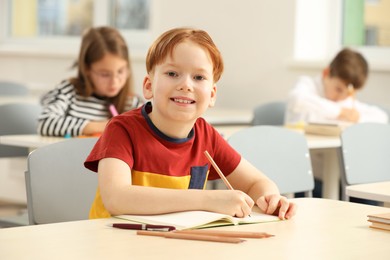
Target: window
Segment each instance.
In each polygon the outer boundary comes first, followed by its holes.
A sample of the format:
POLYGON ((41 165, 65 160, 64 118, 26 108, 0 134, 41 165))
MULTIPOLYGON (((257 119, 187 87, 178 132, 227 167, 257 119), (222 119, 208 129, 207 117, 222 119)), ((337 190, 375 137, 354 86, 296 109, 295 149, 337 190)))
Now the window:
POLYGON ((150 11, 151 0, 101 0, 97 1, 89 0, 0 0, 0 3, 6 8, 1 8, 0 15, 0 22, 1 26, 0 37, 0 48, 19 50, 43 53, 47 52, 57 53, 60 46, 62 54, 77 52, 81 37, 82 32, 87 28, 93 26, 109 25, 118 28, 126 39, 130 49, 138 51, 144 51, 148 46, 150 39, 149 29, 150 11))
POLYGON ((348 46, 359 50, 367 59, 372 69, 379 71, 388 71, 390 68, 390 48, 389 39, 390 19, 386 18, 390 7, 390 0, 335 0, 331 1, 325 0, 296 0, 296 18, 295 31, 294 54, 294 65, 301 66, 316 66, 321 67, 326 63, 344 46, 348 46))
POLYGON ((390 20, 388 16, 390 13, 390 0, 344 0, 344 8, 343 41, 344 45, 369 46, 390 47, 390 20))

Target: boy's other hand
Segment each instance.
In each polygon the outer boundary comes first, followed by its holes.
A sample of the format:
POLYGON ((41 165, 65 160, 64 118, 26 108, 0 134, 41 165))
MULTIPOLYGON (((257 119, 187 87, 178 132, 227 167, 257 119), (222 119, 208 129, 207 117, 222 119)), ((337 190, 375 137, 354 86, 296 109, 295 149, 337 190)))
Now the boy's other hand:
POLYGON ((297 205, 291 202, 285 197, 278 194, 272 194, 270 195, 262 196, 257 200, 257 204, 262 211, 267 214, 277 215, 280 219, 289 219, 296 214, 297 205))

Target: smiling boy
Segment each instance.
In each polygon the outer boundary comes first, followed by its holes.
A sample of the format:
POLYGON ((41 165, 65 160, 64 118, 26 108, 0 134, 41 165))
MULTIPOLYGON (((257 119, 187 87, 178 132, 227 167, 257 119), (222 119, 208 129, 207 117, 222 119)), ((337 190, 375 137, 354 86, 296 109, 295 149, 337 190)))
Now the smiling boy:
POLYGON ((156 214, 192 210, 201 210, 217 212, 239 217, 248 216, 255 203, 266 213, 278 215, 282 219, 291 217, 295 214, 296 206, 281 195, 273 182, 238 154, 221 136, 218 132, 201 117, 204 112, 215 103, 217 90, 216 83, 220 78, 223 70, 223 63, 221 55, 211 38, 205 31, 186 28, 176 28, 163 33, 149 49, 146 61, 147 75, 144 80, 143 87, 144 97, 150 101, 140 108, 115 117, 111 121, 85 162, 86 167, 98 173, 98 190, 90 212, 90 218, 98 218, 124 214, 156 214), (236 190, 203 190, 208 179, 220 178, 204 155, 205 149, 209 152, 236 190))

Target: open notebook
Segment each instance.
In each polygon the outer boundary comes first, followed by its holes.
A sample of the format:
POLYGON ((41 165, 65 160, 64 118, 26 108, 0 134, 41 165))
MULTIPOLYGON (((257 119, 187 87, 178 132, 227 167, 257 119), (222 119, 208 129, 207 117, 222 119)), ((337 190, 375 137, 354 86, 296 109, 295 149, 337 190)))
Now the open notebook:
POLYGON ((254 208, 254 211, 252 211, 250 217, 242 218, 238 218, 227 215, 212 212, 202 211, 188 211, 165 214, 155 215, 119 215, 114 217, 127 220, 134 222, 142 223, 147 224, 162 225, 175 226, 177 230, 191 229, 195 229, 211 227, 230 225, 234 225, 256 223, 276 221, 281 220, 276 216, 274 216, 261 213, 259 209, 254 208))

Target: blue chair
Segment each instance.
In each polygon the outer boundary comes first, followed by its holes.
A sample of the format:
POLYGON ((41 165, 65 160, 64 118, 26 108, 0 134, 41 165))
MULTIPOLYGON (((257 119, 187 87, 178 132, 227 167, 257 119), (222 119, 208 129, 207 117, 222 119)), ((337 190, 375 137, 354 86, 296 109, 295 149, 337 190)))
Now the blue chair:
POLYGON ((346 187, 350 185, 386 181, 390 181, 390 124, 368 123, 362 123, 353 125, 345 129, 341 135, 341 140, 342 144, 341 149, 341 160, 340 165, 342 165, 341 170, 342 196, 342 200, 349 200, 349 199, 345 192, 346 187))
POLYGON ((8 81, 0 81, 0 95, 13 96, 26 96, 29 94, 29 90, 28 87, 22 84, 14 82, 8 81))
POLYGON ((30 153, 28 157, 28 169, 25 173, 28 215, 30 224, 43 224, 88 219, 90 207, 94 199, 97 187, 97 174, 92 172, 85 168, 83 163, 92 149, 98 138, 72 138, 56 143, 40 147, 30 153))
MULTIPOLYGON (((0 105, 0 135, 14 135, 33 134, 37 134, 37 128, 38 118, 40 114, 42 109, 39 104, 19 103, 11 103, 7 104, 0 105)), ((29 152, 28 148, 21 148, 12 146, 4 145, 0 145, 0 157, 12 157, 27 156, 29 152)))
POLYGON ((271 102, 259 105, 254 109, 254 116, 252 124, 255 125, 284 125, 284 119, 286 107, 286 103, 282 101, 273 101, 275 102, 271 102))
POLYGON ((293 193, 304 192, 306 197, 311 197, 314 186, 314 179, 311 166, 310 156, 305 137, 301 134, 282 127, 272 126, 252 126, 239 131, 235 133, 228 139, 228 143, 239 152, 242 156, 275 182, 282 194, 289 194, 293 193))

